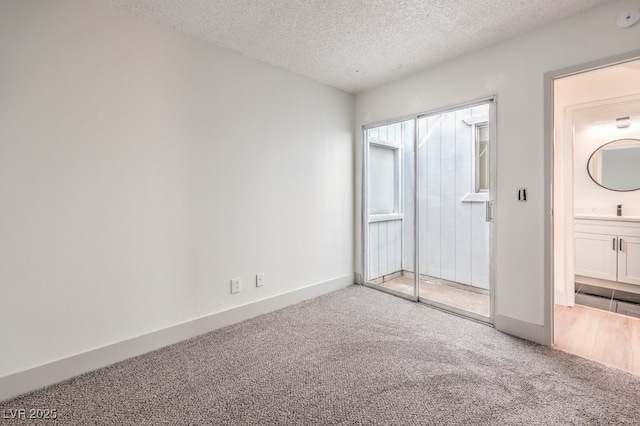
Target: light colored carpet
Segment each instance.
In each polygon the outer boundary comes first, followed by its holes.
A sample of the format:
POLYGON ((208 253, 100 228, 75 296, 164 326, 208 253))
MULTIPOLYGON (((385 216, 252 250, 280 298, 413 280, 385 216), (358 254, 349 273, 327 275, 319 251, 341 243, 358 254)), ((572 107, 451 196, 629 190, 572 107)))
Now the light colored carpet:
POLYGON ((502 334, 489 327, 358 285, 201 336, 70 380, 0 404, 0 411, 23 408, 56 408, 59 416, 55 424, 184 424, 259 424, 378 424, 382 425, 437 424, 547 424, 640 424, 640 378, 618 370, 502 334))

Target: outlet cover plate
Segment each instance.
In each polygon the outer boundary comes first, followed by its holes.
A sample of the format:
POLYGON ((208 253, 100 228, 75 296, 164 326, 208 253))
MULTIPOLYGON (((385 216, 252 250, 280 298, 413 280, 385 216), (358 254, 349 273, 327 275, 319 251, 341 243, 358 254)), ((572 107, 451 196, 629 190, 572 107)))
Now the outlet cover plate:
POLYGON ((264 273, 260 273, 256 275, 256 287, 260 287, 264 286, 264 273))
POLYGON ((231 292, 232 294, 239 293, 241 288, 241 279, 239 278, 235 278, 231 279, 231 292))

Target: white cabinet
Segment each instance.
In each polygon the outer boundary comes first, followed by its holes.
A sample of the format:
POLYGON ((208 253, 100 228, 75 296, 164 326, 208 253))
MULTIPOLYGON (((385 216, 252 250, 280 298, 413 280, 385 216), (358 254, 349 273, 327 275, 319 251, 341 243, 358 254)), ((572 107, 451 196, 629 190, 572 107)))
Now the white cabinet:
POLYGON ((576 219, 575 234, 575 275, 610 281, 614 281, 629 284, 640 285, 640 221, 627 221, 623 219, 607 220, 576 219))
POLYGON ((601 234, 575 232, 575 274, 579 275, 608 280, 617 281, 617 236, 601 234))
POLYGON ((618 281, 624 282, 632 284, 640 285, 640 238, 636 237, 619 236, 620 239, 618 255, 618 281))

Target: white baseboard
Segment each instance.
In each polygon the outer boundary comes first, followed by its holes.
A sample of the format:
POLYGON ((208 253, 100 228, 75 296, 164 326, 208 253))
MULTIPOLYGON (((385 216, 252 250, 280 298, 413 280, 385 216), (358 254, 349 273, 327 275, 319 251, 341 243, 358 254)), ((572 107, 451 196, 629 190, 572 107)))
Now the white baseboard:
POLYGON ((49 363, 0 378, 0 402, 17 396, 70 378, 84 373, 110 365, 220 328, 307 300, 354 284, 354 274, 349 274, 344 276, 298 289, 199 318, 164 329, 58 360, 49 363))
POLYGON ((548 343, 544 326, 530 323, 501 315, 496 315, 494 319, 494 325, 497 330, 517 337, 531 341, 544 345, 551 345, 551 342, 548 343))

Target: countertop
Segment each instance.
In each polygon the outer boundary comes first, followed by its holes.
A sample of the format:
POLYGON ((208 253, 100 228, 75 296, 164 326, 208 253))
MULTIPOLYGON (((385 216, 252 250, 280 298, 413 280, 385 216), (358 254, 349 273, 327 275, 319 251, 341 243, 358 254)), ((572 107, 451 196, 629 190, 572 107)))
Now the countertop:
POLYGON ((599 220, 617 221, 636 222, 640 222, 640 216, 621 216, 601 214, 577 214, 573 216, 576 219, 599 220))

